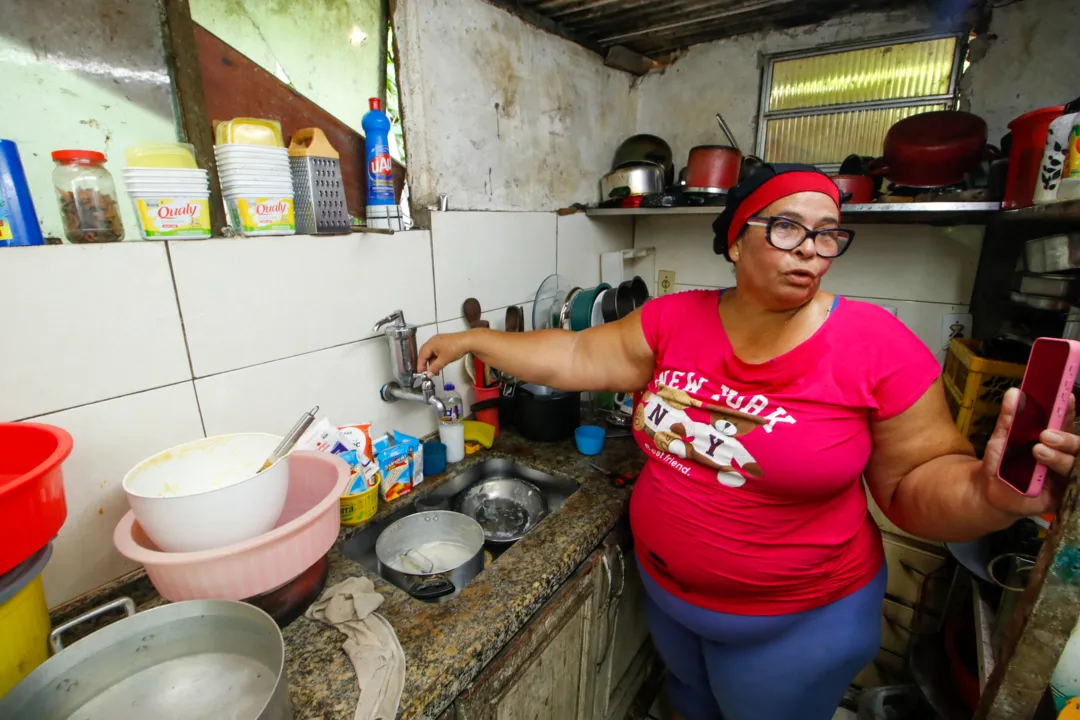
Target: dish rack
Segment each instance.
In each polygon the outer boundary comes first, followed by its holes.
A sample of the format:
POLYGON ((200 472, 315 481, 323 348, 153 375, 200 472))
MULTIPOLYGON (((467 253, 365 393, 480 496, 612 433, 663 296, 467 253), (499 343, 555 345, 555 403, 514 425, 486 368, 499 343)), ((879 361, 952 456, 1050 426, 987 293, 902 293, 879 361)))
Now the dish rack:
POLYGON ((959 432, 970 440, 980 456, 995 427, 1003 396, 1007 390, 1020 385, 1026 366, 1021 364, 986 359, 978 355, 979 341, 964 338, 954 338, 950 343, 943 374, 947 402, 959 432))

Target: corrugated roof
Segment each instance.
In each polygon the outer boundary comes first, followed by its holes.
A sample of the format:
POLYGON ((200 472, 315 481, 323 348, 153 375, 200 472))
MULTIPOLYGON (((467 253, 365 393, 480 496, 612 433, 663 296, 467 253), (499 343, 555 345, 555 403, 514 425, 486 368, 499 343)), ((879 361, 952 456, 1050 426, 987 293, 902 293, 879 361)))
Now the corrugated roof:
POLYGON ((604 54, 612 47, 623 46, 653 59, 660 59, 671 51, 694 44, 767 29, 792 27, 809 24, 857 11, 896 9, 918 3, 922 0, 701 0, 488 0, 529 22, 604 54))

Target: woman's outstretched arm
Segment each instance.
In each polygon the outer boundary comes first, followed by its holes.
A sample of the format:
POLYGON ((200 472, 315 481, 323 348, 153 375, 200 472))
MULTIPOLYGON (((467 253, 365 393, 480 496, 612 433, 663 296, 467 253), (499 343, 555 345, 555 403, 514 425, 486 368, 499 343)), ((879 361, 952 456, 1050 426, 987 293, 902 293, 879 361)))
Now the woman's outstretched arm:
POLYGON ((510 333, 481 329, 434 336, 419 351, 419 370, 436 375, 446 366, 470 352, 488 365, 509 373, 520 380, 572 391, 591 391, 604 390, 628 392, 643 389, 651 378, 655 361, 653 352, 645 338, 640 310, 620 320, 579 332, 552 329, 523 333, 510 333))

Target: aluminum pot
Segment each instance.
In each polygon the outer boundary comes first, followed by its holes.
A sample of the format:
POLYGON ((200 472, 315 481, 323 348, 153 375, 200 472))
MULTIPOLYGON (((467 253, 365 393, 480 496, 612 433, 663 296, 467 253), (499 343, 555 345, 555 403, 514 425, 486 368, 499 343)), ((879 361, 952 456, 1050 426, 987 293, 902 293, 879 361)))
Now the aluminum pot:
POLYGON ((605 175, 600 181, 601 201, 663 192, 664 188, 664 168, 660 165, 649 162, 626 163, 605 175))
POLYGON ((223 600, 197 600, 174 603, 136 613, 131 598, 119 598, 56 628, 49 637, 54 656, 36 669, 0 701, 0 717, 51 720, 55 718, 83 717, 116 720, 184 720, 195 717, 229 717, 265 720, 291 720, 283 638, 274 620, 262 610, 242 602, 223 600), (64 650, 62 636, 73 628, 98 617, 122 609, 129 617, 96 631, 64 650))
POLYGON ((484 533, 482 527, 472 518, 457 512, 441 510, 415 513, 396 521, 380 534, 375 546, 381 576, 418 599, 428 601, 450 599, 484 568, 484 533))
POLYGON ((660 165, 664 170, 664 186, 671 185, 674 179, 674 171, 672 151, 667 142, 657 136, 646 134, 638 134, 624 140, 616 151, 612 165, 612 169, 617 169, 625 165, 644 161, 660 165))

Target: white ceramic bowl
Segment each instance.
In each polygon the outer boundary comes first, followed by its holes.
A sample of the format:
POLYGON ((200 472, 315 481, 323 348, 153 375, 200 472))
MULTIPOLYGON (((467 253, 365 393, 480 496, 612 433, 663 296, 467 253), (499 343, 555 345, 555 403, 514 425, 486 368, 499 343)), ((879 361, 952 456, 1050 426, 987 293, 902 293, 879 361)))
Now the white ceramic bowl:
POLYGON ((288 455, 262 473, 257 472, 282 437, 261 433, 242 433, 211 437, 179 445, 143 460, 124 476, 123 487, 135 518, 157 547, 168 552, 190 552, 214 549, 255 537, 272 529, 283 511, 289 482, 289 460, 288 455))

